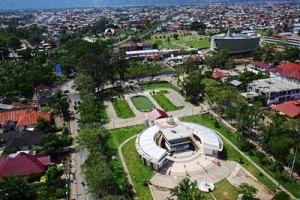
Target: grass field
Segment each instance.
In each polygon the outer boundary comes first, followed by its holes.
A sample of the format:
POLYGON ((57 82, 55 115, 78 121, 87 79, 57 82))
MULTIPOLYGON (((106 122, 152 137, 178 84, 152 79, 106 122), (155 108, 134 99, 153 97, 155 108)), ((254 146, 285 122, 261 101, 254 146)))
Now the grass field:
MULTIPOLYGON (((118 155, 117 149, 121 143, 125 141, 128 138, 139 133, 144 129, 145 129, 145 125, 140 125, 136 126, 128 127, 120 129, 109 130, 109 136, 108 145, 110 152, 111 155, 118 155)), ((122 186, 124 182, 127 182, 127 177, 124 171, 124 169, 120 160, 118 156, 116 160, 111 160, 111 164, 114 169, 114 174, 117 179, 117 183, 122 186)))
POLYGON ((158 92, 157 92, 154 94, 152 96, 161 107, 162 107, 164 111, 172 111, 179 110, 185 107, 183 106, 176 106, 164 95, 168 93, 168 91, 163 90, 158 92))
POLYGON ((152 110, 154 106, 152 102, 150 101, 148 97, 144 96, 135 96, 131 98, 131 100, 136 108, 136 109, 140 111, 145 112, 152 110))
POLYGON ((113 105, 115 110, 118 117, 123 118, 130 118, 135 116, 135 115, 128 104, 126 100, 122 99, 113 98, 112 101, 111 101, 113 105))
POLYGON ((187 35, 189 34, 181 33, 174 33, 179 35, 178 39, 173 38, 173 33, 168 33, 166 34, 160 34, 154 35, 148 40, 145 41, 153 44, 157 43, 160 49, 173 49, 192 48, 207 48, 210 46, 210 42, 208 38, 195 34, 187 35))
POLYGON ((135 188, 137 192, 137 195, 140 200, 147 200, 152 199, 152 196, 149 188, 148 185, 149 180, 153 177, 155 173, 142 163, 141 159, 140 159, 135 147, 135 138, 127 143, 126 144, 122 149, 122 152, 125 160, 135 188))
POLYGON ((167 88, 174 89, 172 90, 179 91, 169 83, 151 83, 149 84, 143 84, 138 86, 143 90, 155 89, 160 88, 167 88))

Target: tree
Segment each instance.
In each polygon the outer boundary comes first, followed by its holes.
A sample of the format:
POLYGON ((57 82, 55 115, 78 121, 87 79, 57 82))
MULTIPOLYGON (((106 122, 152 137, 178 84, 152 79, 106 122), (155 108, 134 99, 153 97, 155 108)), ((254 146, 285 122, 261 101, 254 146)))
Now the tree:
POLYGON ((243 183, 238 186, 238 194, 242 194, 242 200, 250 200, 254 199, 254 197, 258 191, 255 187, 246 183, 243 183))
POLYGON ((82 150, 86 148, 90 150, 95 147, 96 147, 103 152, 106 150, 106 143, 109 137, 109 136, 106 130, 102 128, 83 128, 75 139, 75 141, 77 145, 77 150, 82 150))
POLYGON ((205 30, 206 26, 203 22, 193 21, 191 24, 191 25, 190 29, 194 31, 203 30, 205 30))
POLYGON ((206 57, 205 60, 205 64, 209 66, 212 70, 216 68, 221 68, 225 67, 225 63, 228 61, 229 55, 229 51, 225 49, 226 50, 221 50, 216 53, 206 57))
POLYGON ((95 197, 96 197, 100 199, 108 195, 112 195, 118 193, 118 187, 116 183, 115 177, 113 173, 106 162, 106 159, 101 153, 98 149, 94 149, 91 153, 89 153, 88 157, 82 166, 82 168, 86 178, 86 183, 88 187, 88 192, 90 192, 95 197))
POLYGON ((199 200, 204 199, 204 196, 203 196, 201 191, 198 189, 196 181, 192 182, 190 179, 186 178, 182 180, 175 188, 171 189, 171 197, 177 197, 178 200, 199 200))
POLYGON ((186 93, 186 95, 190 101, 195 103, 203 99, 204 86, 202 83, 201 72, 197 71, 194 71, 189 74, 187 79, 183 82, 183 87, 186 93))
POLYGON ((1 178, 0 183, 0 193, 1 199, 6 200, 12 200, 10 199, 17 200, 27 200, 31 199, 31 198, 29 194, 30 189, 28 185, 27 186, 27 181, 25 178, 25 177, 17 175, 18 176, 3 177, 1 178))
POLYGON ((11 36, 7 39, 7 43, 9 47, 13 49, 17 49, 21 47, 21 42, 19 38, 15 36, 11 36))
POLYGON ((39 131, 41 131, 45 133, 50 133, 48 132, 53 131, 51 125, 50 121, 40 116, 39 116, 37 120, 37 122, 35 126, 35 129, 39 131))
POLYGON ((58 168, 54 166, 50 166, 52 167, 49 167, 45 173, 46 177, 46 181, 50 183, 53 183, 59 181, 61 177, 63 174, 63 170, 62 168, 58 168))
POLYGON ((77 78, 76 76, 75 83, 81 90, 85 90, 91 93, 95 93, 96 84, 95 83, 91 77, 87 75, 79 75, 77 78))
POLYGON ((53 133, 49 133, 47 134, 42 136, 40 140, 41 146, 46 153, 47 154, 53 154, 58 151, 62 149, 71 145, 73 141, 73 139, 70 135, 66 135, 62 134, 60 135, 53 133))
POLYGON ((285 192, 283 191, 279 191, 279 193, 278 191, 272 199, 273 200, 290 200, 291 199, 289 195, 285 192))

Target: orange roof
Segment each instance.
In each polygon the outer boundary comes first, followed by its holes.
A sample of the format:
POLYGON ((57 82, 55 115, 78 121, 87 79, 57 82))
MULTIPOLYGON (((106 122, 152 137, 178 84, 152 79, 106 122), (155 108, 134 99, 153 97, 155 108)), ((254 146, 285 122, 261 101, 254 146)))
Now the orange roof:
POLYGON ((300 100, 292 100, 294 101, 290 101, 278 104, 272 104, 270 107, 290 117, 291 118, 293 118, 299 115, 300 113, 300 100))
POLYGON ((10 121, 14 121, 17 122, 17 127, 27 125, 31 125, 36 124, 37 120, 39 116, 42 117, 47 120, 50 121, 50 117, 51 115, 50 113, 33 111, 27 110, 18 110, 16 111, 4 112, 0 113, 0 123, 4 123, 10 120, 10 121))

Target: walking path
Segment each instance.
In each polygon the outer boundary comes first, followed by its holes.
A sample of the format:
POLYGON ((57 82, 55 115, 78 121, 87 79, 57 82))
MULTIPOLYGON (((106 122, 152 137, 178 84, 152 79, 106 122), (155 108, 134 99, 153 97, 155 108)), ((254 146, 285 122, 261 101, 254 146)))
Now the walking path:
POLYGON ((131 184, 133 188, 133 193, 134 191, 135 197, 133 198, 138 199, 137 195, 136 197, 136 191, 134 187, 133 181, 132 180, 127 166, 123 155, 122 153, 122 149, 125 144, 131 140, 137 137, 137 135, 135 135, 127 139, 122 143, 121 144, 118 148, 118 153, 120 157, 121 162, 123 166, 125 173, 126 173, 129 184, 131 184))
MULTIPOLYGON (((221 138, 227 142, 237 151, 244 157, 254 166, 265 176, 271 180, 275 185, 279 185, 279 183, 271 176, 266 172, 250 158, 243 152, 238 148, 229 140, 224 136, 216 131, 220 136, 221 138)), ((294 195, 293 195, 281 185, 280 186, 279 188, 287 193, 292 199, 296 199, 294 195)), ((226 127, 231 127, 231 129, 234 129, 229 123, 224 120, 220 122, 223 124, 226 123, 226 127)), ((212 111, 210 111, 210 114, 213 116, 218 116, 217 114, 212 111)))

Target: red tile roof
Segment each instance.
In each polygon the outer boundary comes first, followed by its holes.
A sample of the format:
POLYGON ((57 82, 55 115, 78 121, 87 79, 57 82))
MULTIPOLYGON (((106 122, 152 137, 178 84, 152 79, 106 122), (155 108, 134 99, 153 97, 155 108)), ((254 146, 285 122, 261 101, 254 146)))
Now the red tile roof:
POLYGON ((153 121, 160 118, 165 118, 169 117, 167 113, 165 111, 155 108, 151 111, 151 112, 147 114, 147 119, 151 121, 153 121))
POLYGON ((300 64, 292 63, 288 63, 286 64, 282 64, 284 65, 277 66, 278 70, 277 72, 282 76, 283 76, 295 79, 300 80, 300 64))
POLYGON ((188 58, 189 61, 192 62, 199 62, 203 60, 201 56, 197 55, 190 55, 188 58))
POLYGON ((295 100, 291 101, 288 101, 283 103, 277 104, 272 104, 270 107, 290 117, 291 118, 293 118, 299 115, 300 113, 300 100, 295 100))
POLYGON ((250 64, 261 67, 262 68, 270 68, 272 67, 262 62, 256 61, 251 62, 250 64))
POLYGON ((51 113, 33 111, 27 110, 18 110, 16 111, 4 112, 0 113, 0 123, 4 123, 10 120, 11 121, 17 122, 17 127, 27 125, 31 125, 36 124, 37 120, 39 116, 42 117, 47 120, 50 121, 51 113))
POLYGON ((50 156, 38 155, 32 155, 22 152, 17 155, 17 156, 13 157, 3 156, 0 160, 0 177, 6 176, 10 176, 19 174, 24 175, 28 175, 32 173, 36 173, 43 172, 50 163, 50 156))

